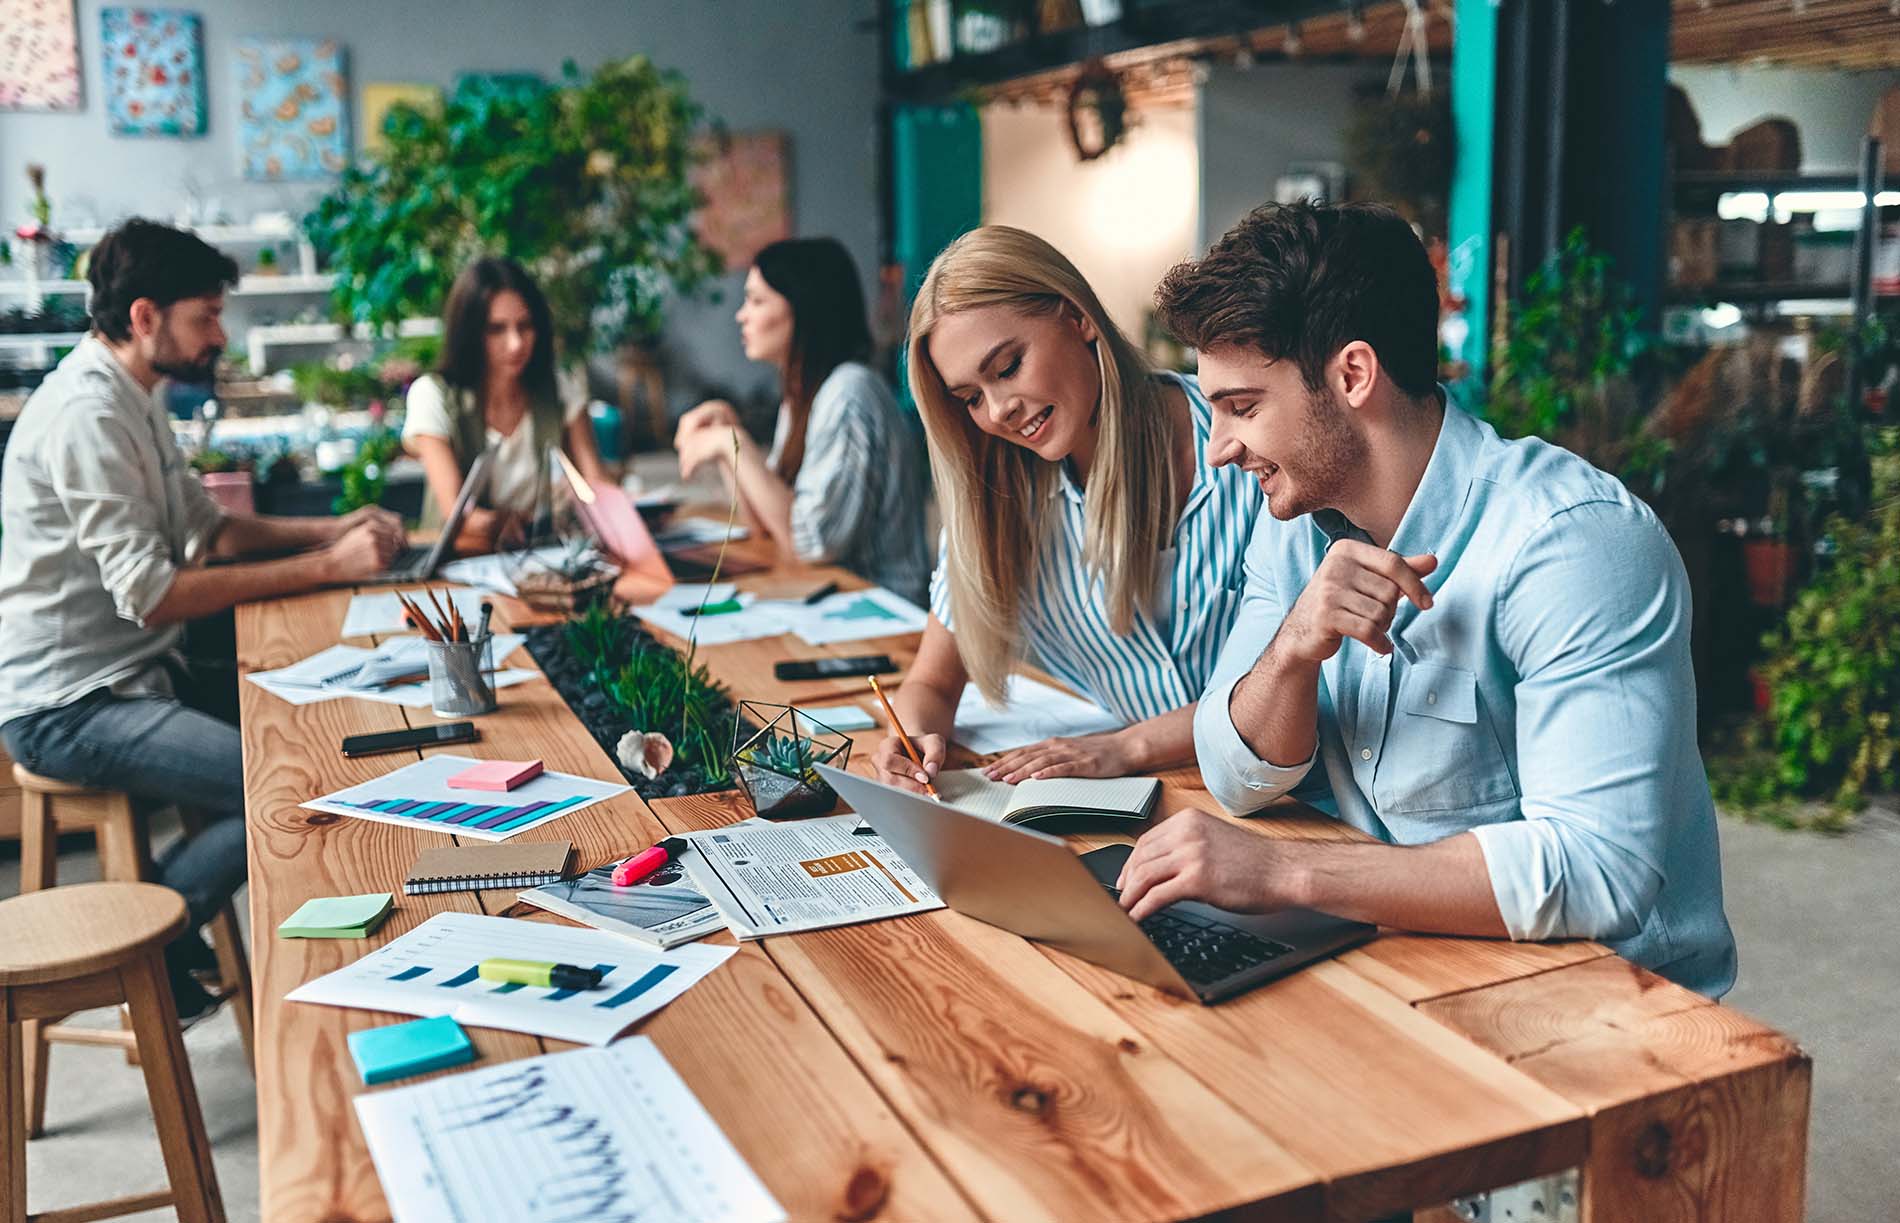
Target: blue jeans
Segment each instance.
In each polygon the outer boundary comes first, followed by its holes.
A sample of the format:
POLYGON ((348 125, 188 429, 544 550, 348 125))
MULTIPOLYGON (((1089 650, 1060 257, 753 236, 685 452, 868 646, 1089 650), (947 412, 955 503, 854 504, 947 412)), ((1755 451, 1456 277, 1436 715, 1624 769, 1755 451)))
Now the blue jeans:
POLYGON ((61 707, 15 718, 0 726, 0 734, 13 758, 40 775, 130 794, 141 808, 173 804, 197 810, 204 820, 201 831, 172 845, 156 862, 157 881, 179 892, 186 901, 193 933, 223 906, 245 882, 247 871, 240 733, 235 725, 194 706, 219 703, 217 692, 208 692, 187 673, 174 673, 178 698, 151 696, 124 698, 99 689, 61 707))

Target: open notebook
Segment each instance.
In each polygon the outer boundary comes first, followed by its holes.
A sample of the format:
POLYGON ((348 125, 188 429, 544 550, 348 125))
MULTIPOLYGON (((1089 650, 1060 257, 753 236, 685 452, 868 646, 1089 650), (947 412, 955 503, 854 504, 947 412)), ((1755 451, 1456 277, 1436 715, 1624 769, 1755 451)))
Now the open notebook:
POLYGON ((936 779, 935 787, 941 800, 969 813, 982 815, 1005 824, 1024 825, 1040 820, 1068 816, 1104 816, 1140 821, 1148 817, 1159 794, 1160 782, 1153 778, 1089 779, 1071 778, 1030 780, 1012 785, 986 779, 980 769, 946 771, 936 779))

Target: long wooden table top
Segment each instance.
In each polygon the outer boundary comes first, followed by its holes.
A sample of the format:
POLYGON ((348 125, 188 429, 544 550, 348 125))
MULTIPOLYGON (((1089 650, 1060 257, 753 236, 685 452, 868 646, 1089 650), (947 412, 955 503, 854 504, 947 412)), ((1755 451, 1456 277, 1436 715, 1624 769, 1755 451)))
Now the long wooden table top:
MULTIPOLYGON (((742 944, 728 964, 641 1024, 793 1219, 969 1219, 1363 1219, 1579 1167, 1585 1219, 1800 1219, 1805 1168, 1809 1061, 1786 1037, 1585 943, 1528 944, 1386 933, 1368 945, 1212 1008, 1195 1005, 949 911, 742 944)), ((284 1001, 289 991, 447 910, 559 920, 517 904, 512 890, 403 896, 399 884, 419 852, 453 837, 299 809, 306 799, 377 776, 411 757, 342 758, 342 736, 435 721, 428 711, 345 699, 294 707, 245 682, 241 696, 250 846, 262 1202, 266 1220, 384 1220, 390 1216, 350 1104, 360 1085, 344 1036, 403 1017, 284 1001), (396 913, 369 941, 278 940, 274 928, 308 898, 374 891, 398 893, 396 913)), ((750 815, 737 792, 644 802, 631 792, 550 825, 589 869, 680 831, 716 826, 750 815)), ((441 749, 481 757, 540 756, 550 768, 612 779, 618 772, 548 683, 506 688, 478 743, 441 749)), ((908 664, 916 636, 822 648, 785 637, 698 650, 738 698, 863 705, 857 681, 776 682, 769 665, 780 658, 882 652, 908 664)), ((245 671, 284 666, 335 641, 350 592, 334 591, 240 608, 239 663, 245 671)), ((1350 838, 1360 834, 1294 803, 1242 824, 1267 837, 1350 838)), ((482 1065, 568 1047, 562 1041, 474 1028, 482 1065)), ((1191 768, 1166 775, 1161 817, 1190 805, 1213 809, 1191 768)), ((804 578, 862 584, 834 570, 781 570, 737 579, 743 588, 804 578)), ((524 608, 502 600, 497 621, 525 622, 524 608)))

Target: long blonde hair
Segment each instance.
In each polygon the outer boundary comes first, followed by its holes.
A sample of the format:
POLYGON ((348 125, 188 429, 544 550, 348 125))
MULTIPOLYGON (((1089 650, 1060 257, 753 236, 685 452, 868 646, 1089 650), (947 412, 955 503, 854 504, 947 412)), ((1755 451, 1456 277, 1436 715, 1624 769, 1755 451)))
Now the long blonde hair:
POLYGON ((1084 557, 1089 574, 1103 578, 1110 627, 1125 636, 1155 589, 1161 550, 1173 534, 1178 496, 1168 403, 1145 358, 1111 322, 1093 290, 1069 260, 1044 240, 1017 228, 987 225, 965 234, 937 255, 916 297, 909 320, 908 378, 922 417, 947 540, 949 597, 957 644, 965 668, 987 698, 1000 702, 1008 677, 1022 657, 1020 615, 1025 585, 1036 574, 1043 541, 1060 517, 1053 503, 1058 469, 1028 449, 981 431, 963 405, 952 400, 929 355, 927 340, 940 319, 968 310, 1000 305, 1030 316, 1070 310, 1093 325, 1101 386, 1095 459, 1085 481, 1084 557))

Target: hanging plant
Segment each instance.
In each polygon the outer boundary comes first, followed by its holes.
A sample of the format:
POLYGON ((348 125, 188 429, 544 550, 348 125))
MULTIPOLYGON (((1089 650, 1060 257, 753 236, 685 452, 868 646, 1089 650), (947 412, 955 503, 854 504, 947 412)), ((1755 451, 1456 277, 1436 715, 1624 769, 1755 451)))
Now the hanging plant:
POLYGON ((1357 100, 1346 134, 1347 160, 1357 198, 1377 200, 1392 205, 1431 238, 1446 235, 1455 141, 1448 93, 1408 93, 1393 97, 1382 90, 1357 100))
POLYGON ((1128 124, 1127 102, 1117 75, 1098 58, 1087 62, 1072 85, 1068 96, 1066 114, 1068 130, 1072 146, 1079 160, 1085 163, 1100 158, 1124 138, 1128 124))

